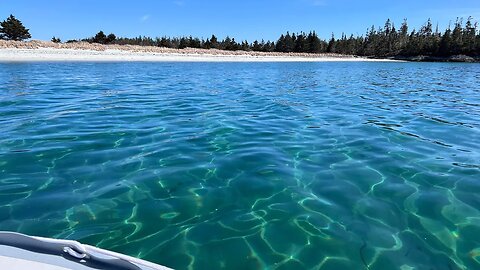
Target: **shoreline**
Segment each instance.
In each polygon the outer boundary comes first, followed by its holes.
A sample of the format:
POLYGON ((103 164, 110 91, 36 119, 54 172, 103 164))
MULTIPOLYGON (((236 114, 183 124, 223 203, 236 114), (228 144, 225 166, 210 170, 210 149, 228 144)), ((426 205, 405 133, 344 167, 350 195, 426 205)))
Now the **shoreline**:
POLYGON ((398 56, 390 57, 389 59, 404 61, 411 62, 433 62, 454 63, 480 63, 480 57, 474 57, 463 55, 456 55, 444 57, 419 55, 420 56, 398 56))
POLYGON ((198 53, 155 53, 135 52, 119 50, 111 50, 99 51, 76 49, 67 49, 41 48, 39 49, 0 49, 0 62, 65 62, 69 61, 76 62, 88 62, 92 61, 105 62, 399 62, 398 60, 380 59, 373 59, 358 57, 346 57, 324 56, 310 57, 285 55, 273 56, 267 55, 263 56, 253 55, 216 54, 198 53))
POLYGON ((197 49, 191 48, 179 49, 145 46, 121 45, 110 45, 92 44, 83 42, 62 44, 35 40, 26 42, 10 41, 0 41, 0 62, 401 62, 401 61, 389 59, 376 59, 346 55, 334 54, 283 53, 271 52, 226 51, 215 49, 197 49))

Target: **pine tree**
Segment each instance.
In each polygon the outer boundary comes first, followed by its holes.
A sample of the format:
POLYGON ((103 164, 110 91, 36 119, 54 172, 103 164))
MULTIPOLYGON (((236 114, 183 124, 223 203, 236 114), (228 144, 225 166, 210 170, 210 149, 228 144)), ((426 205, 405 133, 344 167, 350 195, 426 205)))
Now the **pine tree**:
POLYGON ((463 53, 468 54, 473 54, 475 49, 476 30, 477 26, 477 25, 472 23, 472 17, 469 17, 465 25, 465 29, 463 32, 463 47, 462 49, 463 53))
POLYGON ((392 22, 392 27, 388 37, 388 55, 394 55, 398 54, 398 51, 396 45, 398 43, 399 37, 398 33, 394 24, 392 22))
POLYGON ((51 42, 56 43, 60 43, 61 41, 61 39, 54 36, 53 38, 52 36, 51 42))
POLYGON ((371 56, 376 55, 377 44, 379 39, 379 35, 375 29, 375 26, 372 25, 370 29, 368 31, 366 35, 365 43, 364 48, 364 55, 371 56))
POLYGON ((292 33, 291 40, 292 38, 292 52, 295 52, 296 51, 297 37, 295 33, 292 33))
POLYGON ((231 46, 232 40, 229 36, 225 36, 227 37, 221 42, 221 49, 226 50, 231 50, 231 46))
POLYGON ((398 32, 398 38, 394 46, 396 51, 400 54, 406 53, 405 52, 405 51, 408 41, 408 26, 407 19, 404 19, 400 28, 398 32))
POLYGON ((388 36, 392 30, 392 24, 390 19, 387 19, 386 24, 385 22, 384 30, 385 36, 388 36))
POLYGON ((410 41, 407 43, 406 50, 405 48, 406 55, 412 56, 416 56, 421 54, 421 47, 419 35, 416 31, 415 28, 410 34, 408 40, 410 41))
POLYGON ((451 37, 452 41, 450 52, 451 55, 455 55, 460 54, 463 46, 463 41, 462 36, 463 38, 462 31, 463 31, 462 26, 462 19, 457 18, 454 29, 453 29, 451 37))
POLYGON ((180 38, 180 39, 178 47, 180 49, 184 49, 188 47, 188 39, 184 37, 180 38))
POLYGON ((218 40, 216 36, 214 35, 212 35, 210 39, 210 45, 211 43, 210 47, 215 49, 219 48, 218 40))
POLYGON ((262 51, 263 48, 262 47, 258 41, 259 40, 255 40, 252 45, 252 50, 255 51, 262 51))
POLYGON ((433 34, 433 26, 430 19, 428 19, 427 23, 421 28, 417 36, 419 48, 419 53, 423 55, 430 55, 436 53, 437 42, 435 37, 433 34))
POLYGON ((108 44, 114 42, 116 39, 116 35, 112 33, 110 33, 105 39, 105 43, 108 44))
POLYGON ((332 35, 327 47, 327 52, 330 53, 335 53, 336 51, 335 45, 336 45, 334 34, 332 32, 332 35))
POLYGON ((451 32, 450 28, 451 27, 447 28, 441 39, 439 46, 438 54, 441 56, 448 56, 451 50, 452 40, 451 36, 451 32))
POLYGON ((95 36, 93 39, 93 43, 96 43, 105 44, 107 37, 104 33, 103 31, 99 31, 95 36))
POLYGON ((285 45, 285 51, 283 52, 293 52, 295 47, 295 44, 293 39, 289 32, 287 32, 287 34, 285 36, 285 41, 284 39, 285 45))
POLYGON ((273 42, 267 41, 264 46, 262 50, 263 51, 267 52, 271 52, 275 51, 275 43, 273 42))
POLYGON ((404 20, 399 30, 402 37, 406 37, 408 34, 408 26, 407 19, 404 19, 404 20))
POLYGON ((235 38, 232 38, 230 43, 229 44, 229 50, 234 50, 234 51, 239 49, 240 45, 235 41, 235 38))
POLYGON ((275 51, 280 52, 285 52, 285 36, 282 34, 278 40, 276 44, 275 51))
POLYGON ((296 36, 295 41, 294 51, 297 52, 305 52, 308 46, 307 43, 307 39, 306 41, 304 33, 301 33, 296 36))
POLYGON ((31 38, 31 36, 29 32, 29 29, 25 28, 21 21, 17 19, 12 15, 10 15, 6 20, 0 23, 0 38, 3 39, 19 41, 31 38))
POLYGON ((322 48, 321 49, 322 45, 321 42, 316 33, 317 32, 310 32, 307 38, 308 50, 308 52, 313 53, 320 53, 322 48))
MULTIPOLYGON (((477 56, 480 56, 480 31, 479 31, 476 37, 475 42, 475 50, 474 54, 477 56)), ((477 27, 477 24, 475 24, 475 27, 477 27)))
POLYGON ((207 38, 203 43, 202 41, 203 45, 202 47, 205 49, 211 49, 212 44, 209 38, 207 38))

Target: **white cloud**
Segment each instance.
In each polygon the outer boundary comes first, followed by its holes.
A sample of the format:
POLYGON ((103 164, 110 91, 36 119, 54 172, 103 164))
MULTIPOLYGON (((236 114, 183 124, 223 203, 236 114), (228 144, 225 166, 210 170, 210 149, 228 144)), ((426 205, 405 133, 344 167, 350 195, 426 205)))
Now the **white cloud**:
POLYGON ((140 18, 140 22, 145 22, 150 19, 151 16, 148 14, 145 15, 140 18))

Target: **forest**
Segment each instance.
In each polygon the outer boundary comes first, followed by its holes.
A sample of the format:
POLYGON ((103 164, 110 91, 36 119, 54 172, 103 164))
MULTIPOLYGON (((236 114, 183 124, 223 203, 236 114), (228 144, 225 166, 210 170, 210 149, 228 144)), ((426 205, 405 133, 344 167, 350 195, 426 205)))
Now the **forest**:
MULTIPOLYGON (((458 18, 453 25, 449 25, 443 32, 439 31, 438 24, 435 29, 430 18, 418 29, 410 29, 405 18, 398 29, 389 18, 382 27, 371 26, 364 35, 355 36, 343 34, 337 38, 333 35, 327 40, 319 37, 315 31, 294 33, 287 32, 283 34, 275 41, 256 40, 250 43, 246 40, 238 41, 232 37, 228 36, 221 40, 214 35, 206 39, 189 36, 179 37, 158 37, 154 38, 143 36, 133 38, 117 37, 113 32, 107 35, 102 31, 98 32, 95 36, 79 40, 68 40, 67 43, 82 41, 91 43, 128 45, 154 46, 180 49, 187 48, 197 48, 208 49, 256 51, 264 52, 305 53, 332 53, 383 58, 398 58, 410 59, 421 56, 428 60, 440 60, 444 58, 457 56, 472 57, 478 60, 480 56, 480 32, 478 28, 478 23, 474 22, 471 16, 464 22, 463 18, 458 18)), ((31 38, 29 30, 24 27, 20 20, 11 15, 8 19, 0 23, 0 39, 22 40, 31 38)), ((54 36, 51 41, 57 43, 61 42, 60 38, 54 36)))
POLYGON ((445 31, 440 32, 437 25, 435 29, 430 19, 418 30, 409 28, 407 20, 403 21, 398 29, 392 21, 388 19, 382 27, 371 26, 364 35, 356 36, 352 35, 348 36, 344 34, 337 38, 332 34, 331 38, 327 40, 319 38, 315 31, 295 33, 288 32, 282 35, 275 41, 256 40, 250 43, 246 40, 240 41, 228 36, 221 41, 214 35, 206 39, 195 38, 191 36, 185 37, 160 37, 154 38, 142 36, 134 38, 117 38, 114 34, 106 35, 101 31, 95 37, 84 39, 84 41, 106 44, 126 44, 148 46, 156 46, 181 49, 189 47, 193 48, 254 51, 275 52, 326 53, 336 53, 348 55, 379 57, 406 57, 419 56, 444 57, 463 55, 475 57, 480 57, 480 34, 477 23, 473 22, 472 16, 464 23, 462 18, 458 18, 454 24, 447 27, 445 31))

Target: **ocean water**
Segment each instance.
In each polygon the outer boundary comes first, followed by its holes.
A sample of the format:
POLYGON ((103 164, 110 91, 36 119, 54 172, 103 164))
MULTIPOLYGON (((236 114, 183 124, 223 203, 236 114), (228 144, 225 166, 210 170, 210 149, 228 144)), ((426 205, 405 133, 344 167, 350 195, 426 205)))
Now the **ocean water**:
POLYGON ((177 269, 436 269, 480 269, 480 64, 410 63, 19 63, 0 65, 0 229, 41 236, 72 239, 142 258, 177 269))

